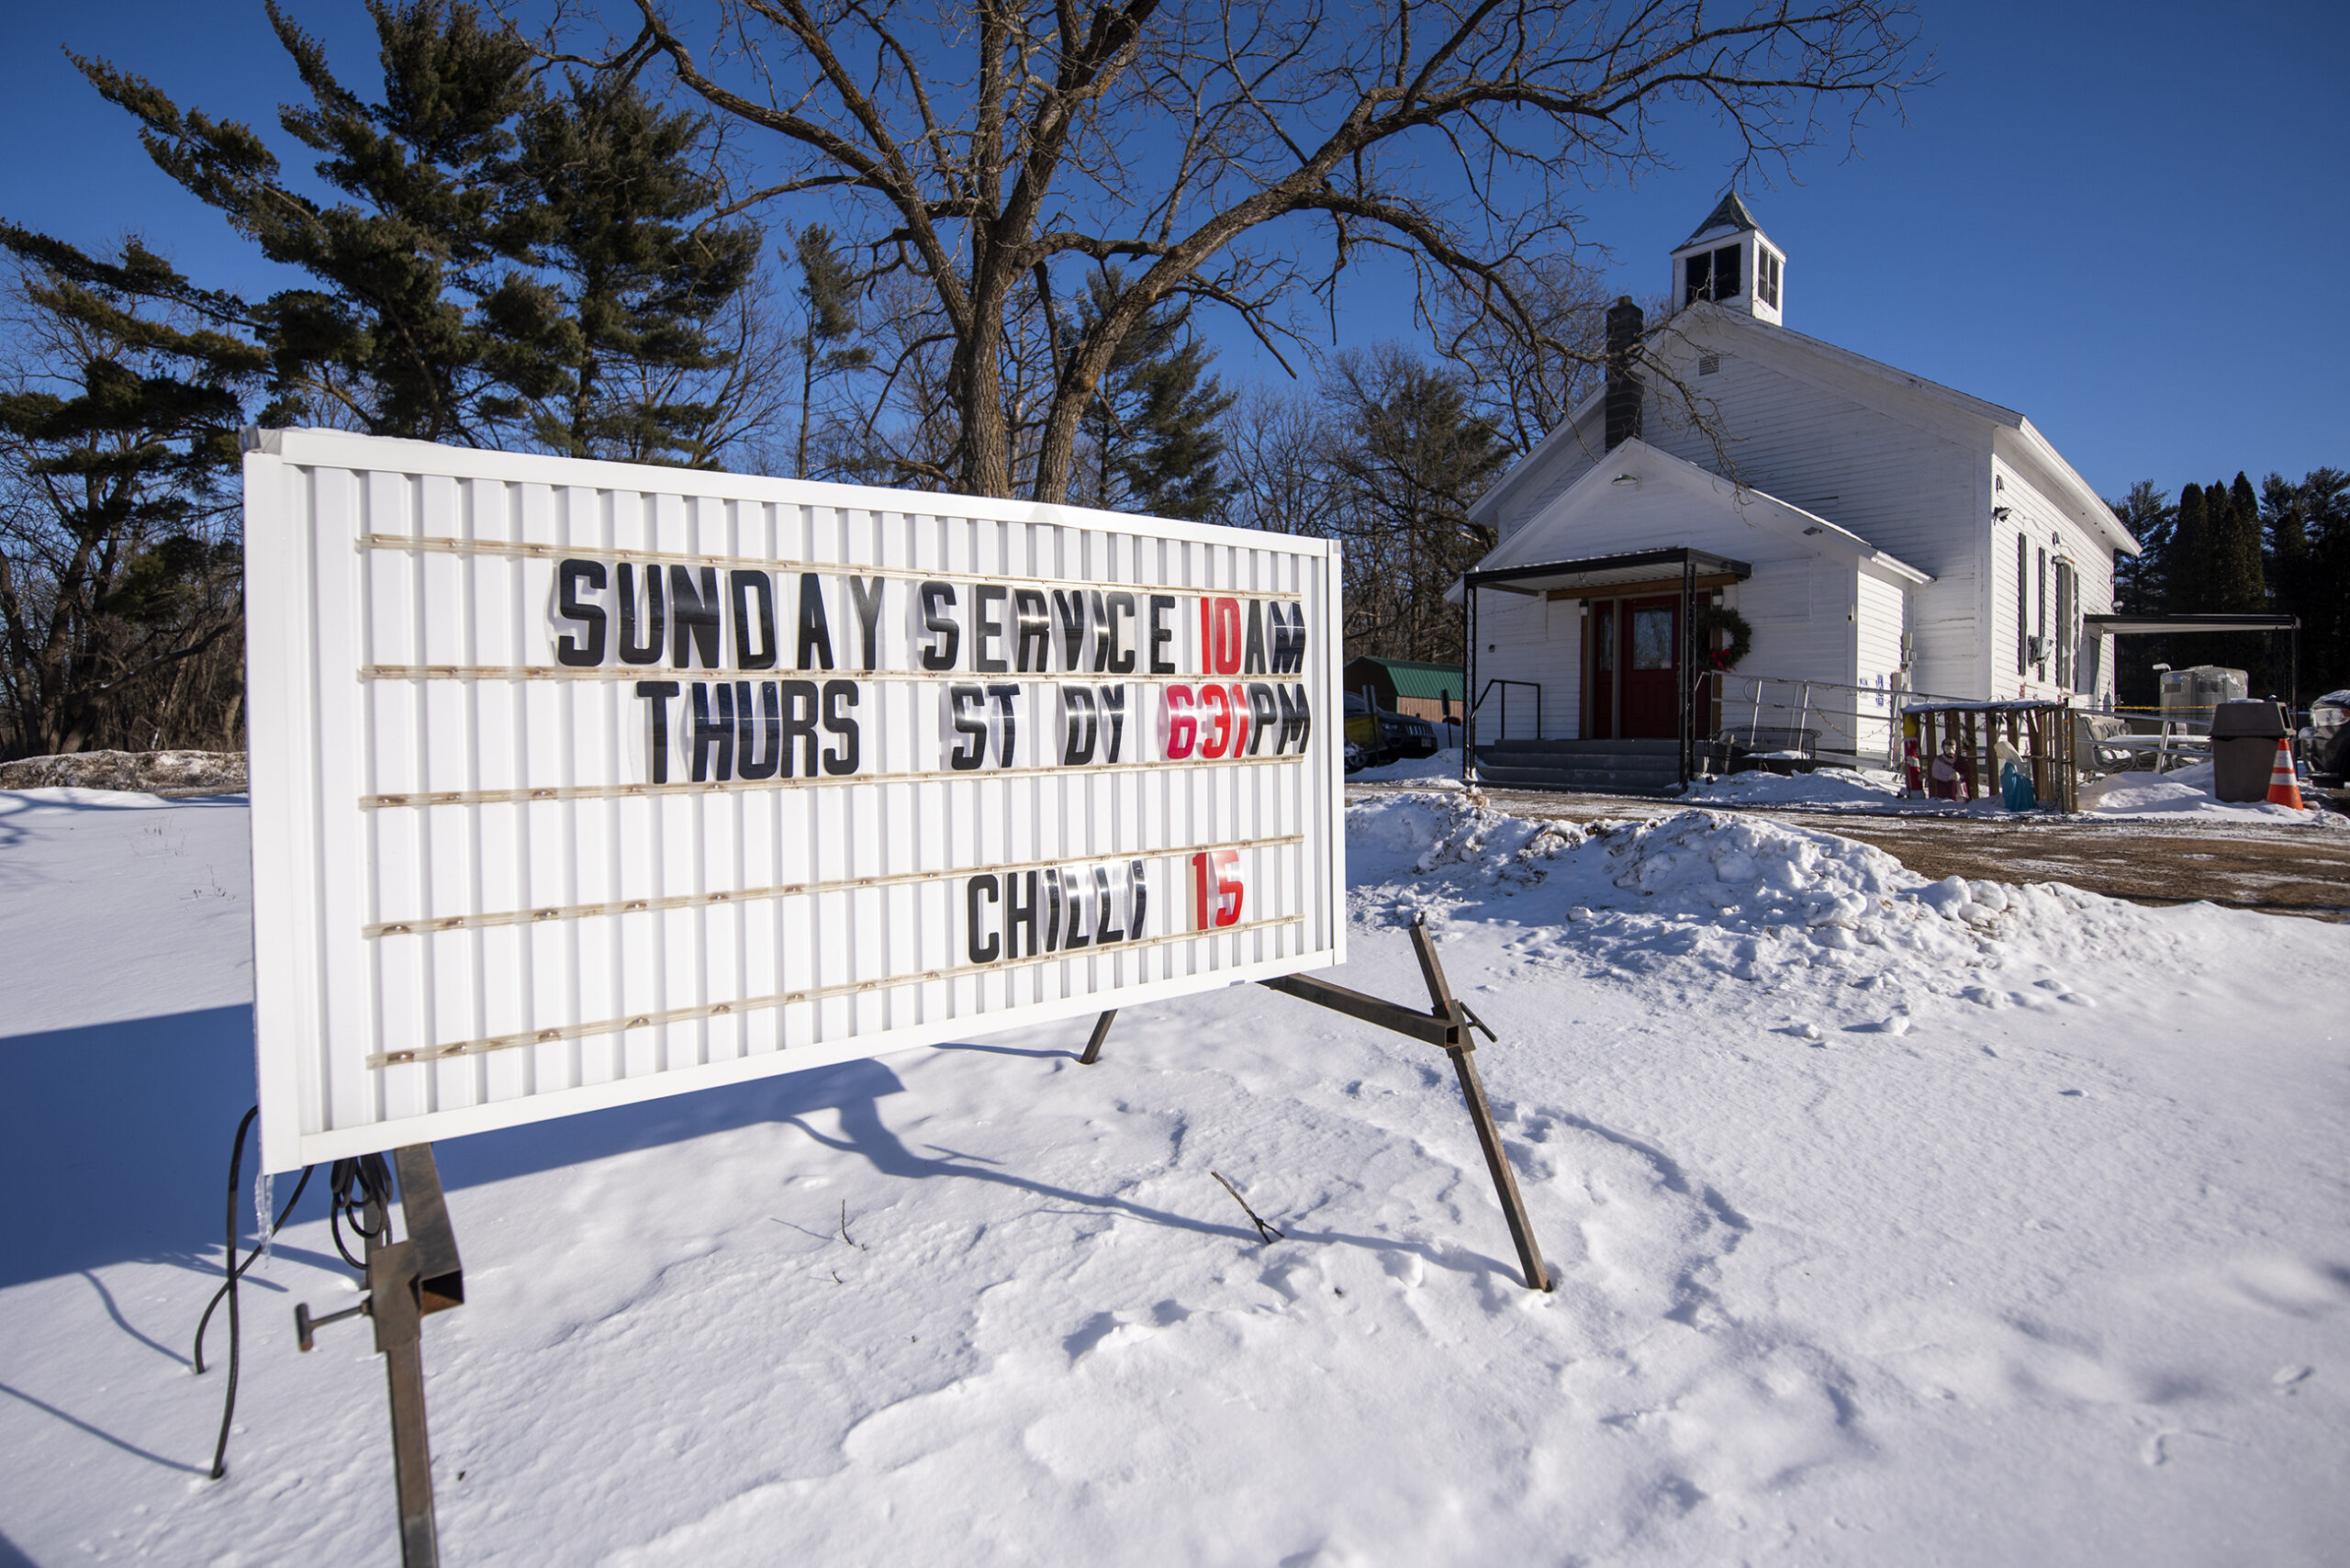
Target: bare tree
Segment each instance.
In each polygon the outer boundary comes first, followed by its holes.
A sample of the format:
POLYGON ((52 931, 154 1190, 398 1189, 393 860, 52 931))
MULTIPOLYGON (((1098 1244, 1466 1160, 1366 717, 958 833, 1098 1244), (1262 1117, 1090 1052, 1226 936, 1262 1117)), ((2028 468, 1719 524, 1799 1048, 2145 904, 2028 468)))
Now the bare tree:
POLYGON ((1333 439, 1319 398, 1309 393, 1259 386, 1242 395, 1224 420, 1225 456, 1231 487, 1221 521, 1275 532, 1329 536, 1336 529, 1337 499, 1327 457, 1333 439))
POLYGON ((1568 254, 1539 258, 1516 269, 1511 282, 1529 321, 1518 323, 1484 307, 1483 300, 1454 286, 1438 291, 1435 311, 1438 353, 1463 372, 1462 388, 1472 409, 1494 428, 1515 454, 1522 455, 1568 420, 1577 404, 1600 386, 1606 343, 1606 316, 1611 298, 1599 274, 1568 254))
POLYGON ((628 71, 664 59, 686 87, 728 116, 773 134, 771 174, 735 205, 821 192, 879 271, 901 273, 920 289, 946 369, 932 389, 953 421, 937 480, 982 495, 1066 496, 1084 416, 1117 346, 1162 302, 1185 297, 1229 308, 1277 355, 1308 300, 1335 312, 1340 278, 1358 253, 1382 250, 1405 259, 1428 294, 1442 284, 1494 327, 1575 364, 1591 364, 1589 345, 1551 336, 1526 282, 1528 258, 1572 250, 1576 190, 1661 164, 1666 116, 1709 110, 1738 140, 1745 164, 1782 162, 1914 83, 1908 8, 1878 0, 1388 0, 1341 9, 1313 0, 1249 7, 1226 0, 897 5, 890 0, 730 0, 714 34, 689 41, 661 0, 639 0, 636 37, 602 62, 628 71), (1125 263, 1116 297, 1081 330, 1069 308, 1077 270, 1125 263), (1049 392, 1028 409, 1013 369, 1030 309, 1042 320, 1049 392), (1015 425, 1035 420, 1034 467, 1021 474, 1015 425))

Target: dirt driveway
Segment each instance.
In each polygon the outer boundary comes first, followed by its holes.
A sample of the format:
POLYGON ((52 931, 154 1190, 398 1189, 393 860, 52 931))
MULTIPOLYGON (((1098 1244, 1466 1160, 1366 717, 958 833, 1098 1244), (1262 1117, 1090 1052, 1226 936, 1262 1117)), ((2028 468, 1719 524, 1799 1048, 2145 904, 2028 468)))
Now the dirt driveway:
MULTIPOLYGON (((2350 822, 2338 817, 2325 827, 2202 824, 2072 819, 2042 821, 1881 815, 1790 806, 1716 806, 1835 833, 1883 848, 1920 875, 2020 882, 2055 880, 2114 897, 2156 905, 2198 901, 2335 922, 2350 922, 2350 822)), ((1495 789, 1486 791, 1494 804, 1517 813, 1575 820, 1660 816, 1682 808, 1672 801, 1495 789)), ((1349 797, 1412 787, 1400 783, 1349 786, 1349 797)))

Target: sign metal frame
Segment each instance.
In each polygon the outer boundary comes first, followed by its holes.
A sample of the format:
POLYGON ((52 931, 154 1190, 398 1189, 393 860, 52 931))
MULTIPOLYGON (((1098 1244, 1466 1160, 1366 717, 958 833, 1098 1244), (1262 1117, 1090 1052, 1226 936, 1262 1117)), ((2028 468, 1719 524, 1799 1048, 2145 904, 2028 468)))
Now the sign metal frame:
MULTIPOLYGON (((246 453, 245 494, 256 1047, 263 1169, 273 1171, 1108 1011, 1344 964, 1346 954, 1338 553, 1333 541, 1067 507, 490 452, 306 430, 257 432, 246 453), (376 954, 386 940, 436 941, 511 926, 517 943, 569 921, 679 919, 696 906, 810 896, 808 887, 754 878, 741 890, 662 885, 631 897, 488 899, 476 865, 470 891, 435 906, 386 910, 373 895, 377 865, 418 859, 384 823, 437 812, 462 826, 429 845, 435 855, 480 857, 488 812, 525 824, 574 802, 631 801, 699 821, 699 801, 748 791, 852 790, 923 779, 939 790, 1076 774, 1050 761, 949 777, 945 768, 743 782, 580 775, 582 749, 541 775, 473 778, 465 790, 383 766, 377 692, 466 691, 459 727, 415 724, 434 744, 478 744, 496 702, 626 700, 628 671, 565 667, 551 654, 572 622, 518 590, 510 621, 549 657, 381 657, 370 558, 415 562, 415 579, 466 583, 476 561, 547 577, 572 555, 688 571, 845 574, 938 581, 1041 591, 1054 588, 1293 603, 1305 641, 1298 682, 1312 714, 1296 755, 1212 763, 1158 761, 1150 689, 1206 680, 1208 627, 1174 674, 1132 676, 1131 757, 1091 771, 1144 779, 1234 769, 1300 769, 1290 822, 1261 801, 1227 835, 1278 857, 1296 897, 1219 929, 1188 929, 1163 868, 1149 902, 1161 923, 1115 963, 1032 948, 1000 964, 963 963, 901 974, 844 974, 735 997, 710 991, 601 1019, 530 1020, 522 1032, 483 1025, 358 1048, 385 983, 376 954), (654 1034, 750 1010, 856 1002, 878 987, 950 996, 944 1014, 844 1034, 725 1057, 655 1067, 520 1092, 463 1092, 467 1060, 510 1058, 620 1027, 654 1034), (991 571, 946 547, 932 560, 807 558, 684 548, 653 533, 658 509, 749 508, 904 520, 903 536, 1085 537, 1106 542, 1118 577, 991 571), (643 537, 579 538, 554 494, 643 498, 643 537), (962 1007, 942 988, 1035 966, 1058 967, 1059 994, 962 1007), (353 1075, 428 1075, 395 1113, 337 1115, 353 1075), (1246 572, 1240 562, 1272 562, 1296 587, 1212 579, 1246 572), (429 519, 420 497, 430 489, 447 517, 429 519), (1175 574, 1137 571, 1147 551, 1175 574)), ((1210 853, 1209 846, 1127 824, 1080 857, 1091 863, 1210 853)), ((899 666, 847 672, 920 702, 924 685, 987 678, 899 666)), ((837 884, 954 879, 980 868, 964 864, 848 869, 837 884)), ((473 979, 439 977, 457 1013, 497 983, 476 958, 473 979)), ((722 685, 743 671, 661 666, 642 674, 722 685)), ((1024 877, 1056 857, 1045 847, 1007 857, 1024 877)), ((1042 688, 1077 677, 1046 666, 1015 677, 1042 688)), ((406 650, 433 652, 420 631, 406 650)))

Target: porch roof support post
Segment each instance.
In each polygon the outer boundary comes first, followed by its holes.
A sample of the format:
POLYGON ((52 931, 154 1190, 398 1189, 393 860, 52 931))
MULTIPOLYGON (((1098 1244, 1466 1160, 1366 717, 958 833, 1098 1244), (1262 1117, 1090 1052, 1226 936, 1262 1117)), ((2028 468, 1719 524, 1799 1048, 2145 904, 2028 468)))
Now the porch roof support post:
POLYGON ((1681 656, 1685 666, 1678 672, 1679 696, 1679 780, 1684 791, 1692 780, 1693 716, 1695 674, 1694 611, 1695 565, 1693 552, 1687 546, 1683 549, 1680 625, 1682 633, 1681 656))
POLYGON ((1465 579, 1465 632, 1466 650, 1465 671, 1462 778, 1464 785, 1473 786, 1477 782, 1475 759, 1476 719, 1479 689, 1477 678, 1477 603, 1478 587, 1472 575, 1465 579))

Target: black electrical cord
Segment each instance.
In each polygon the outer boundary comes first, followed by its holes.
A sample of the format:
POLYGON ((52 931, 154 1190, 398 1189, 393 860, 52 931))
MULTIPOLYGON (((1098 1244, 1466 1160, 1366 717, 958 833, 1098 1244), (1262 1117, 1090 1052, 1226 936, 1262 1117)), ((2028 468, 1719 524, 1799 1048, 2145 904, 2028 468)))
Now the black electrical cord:
MULTIPOLYGON (((210 1316, 231 1290, 231 1282, 226 1281, 216 1290, 200 1320, 194 1346, 195 1372, 200 1375, 205 1372, 204 1348, 210 1316)), ((268 1233, 268 1238, 273 1238, 280 1231, 306 1189, 314 1168, 305 1167, 292 1194, 281 1208, 268 1233)), ((236 1270, 236 1279, 241 1280, 261 1255, 265 1243, 257 1241, 236 1270)))
POLYGON ((210 1478, 217 1480, 225 1475, 225 1452, 233 1417, 241 1365, 241 1322, 237 1285, 268 1242, 281 1229, 306 1188, 313 1168, 306 1167, 294 1193, 275 1217, 266 1235, 258 1240, 241 1264, 237 1260, 238 1213, 241 1182, 241 1159, 246 1139, 257 1114, 257 1106, 248 1110, 240 1121, 233 1146, 228 1185, 224 1279, 200 1319, 194 1348, 195 1371, 200 1375, 205 1370, 203 1348, 211 1316, 225 1295, 229 1303, 229 1347, 228 1383, 210 1478))
POLYGON ((388 1241, 391 1187, 389 1169, 378 1153, 335 1161, 330 1171, 330 1231, 337 1251, 350 1265, 364 1273, 364 1258, 354 1256, 343 1241, 341 1226, 347 1222, 363 1243, 388 1241), (365 1216, 371 1203, 379 1217, 372 1229, 365 1216))

